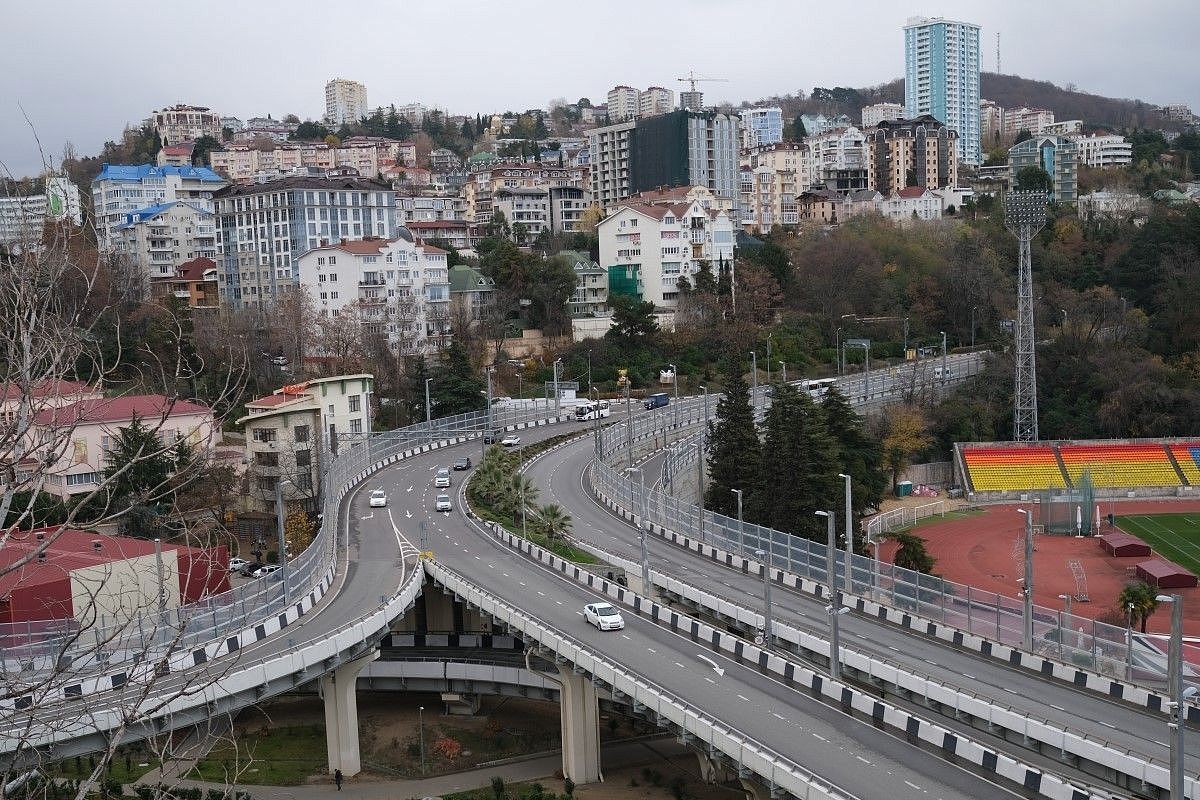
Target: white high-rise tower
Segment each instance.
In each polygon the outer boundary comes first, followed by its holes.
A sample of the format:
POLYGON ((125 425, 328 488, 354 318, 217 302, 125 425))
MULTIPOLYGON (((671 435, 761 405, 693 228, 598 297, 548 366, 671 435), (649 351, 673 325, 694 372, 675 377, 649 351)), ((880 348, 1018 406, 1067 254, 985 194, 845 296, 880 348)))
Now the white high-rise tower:
POLYGON ((981 163, 980 130, 980 26, 969 23, 935 18, 910 18, 905 26, 905 104, 907 117, 929 114, 958 132, 958 155, 961 162, 974 165, 981 163))

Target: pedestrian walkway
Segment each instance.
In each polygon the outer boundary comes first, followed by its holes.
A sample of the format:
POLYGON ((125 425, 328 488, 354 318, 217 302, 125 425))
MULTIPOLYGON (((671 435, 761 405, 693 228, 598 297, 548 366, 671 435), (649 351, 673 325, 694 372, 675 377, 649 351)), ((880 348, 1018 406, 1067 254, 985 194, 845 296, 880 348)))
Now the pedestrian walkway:
MULTIPOLYGON (((463 791, 489 787, 493 776, 500 776, 507 784, 551 778, 562 768, 562 755, 556 752, 537 756, 524 760, 447 775, 422 779, 400 780, 346 779, 341 794, 348 800, 401 800, 436 797, 463 791)), ((602 764, 604 769, 613 770, 653 763, 686 753, 686 747, 672 739, 655 739, 610 743, 602 747, 602 764)), ((237 787, 252 795, 257 800, 327 800, 337 792, 331 775, 326 783, 284 787, 249 785, 237 787)), ((171 783, 181 787, 218 788, 217 784, 184 780, 171 783)))

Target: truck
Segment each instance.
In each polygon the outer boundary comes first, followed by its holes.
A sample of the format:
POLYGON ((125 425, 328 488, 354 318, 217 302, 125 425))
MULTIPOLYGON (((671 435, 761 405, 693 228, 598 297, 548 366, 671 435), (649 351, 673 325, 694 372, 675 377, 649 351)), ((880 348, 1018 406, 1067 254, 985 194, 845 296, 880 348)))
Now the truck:
POLYGON ((643 403, 645 409, 649 410, 666 406, 669 404, 669 395, 666 393, 658 393, 647 396, 643 403))

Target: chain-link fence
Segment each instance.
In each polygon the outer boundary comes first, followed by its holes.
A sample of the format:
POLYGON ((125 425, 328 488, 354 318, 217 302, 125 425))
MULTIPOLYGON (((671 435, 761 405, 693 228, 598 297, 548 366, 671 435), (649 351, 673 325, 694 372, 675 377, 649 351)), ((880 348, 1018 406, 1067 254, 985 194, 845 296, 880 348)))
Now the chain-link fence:
MULTIPOLYGON (((594 487, 629 512, 687 537, 752 558, 765 558, 776 568, 828 585, 826 544, 699 509, 693 494, 678 491, 685 479, 690 490, 699 484, 699 434, 672 429, 674 416, 646 414, 607 428, 600 435, 597 450, 606 456, 594 463, 590 476, 594 487), (661 484, 650 481, 644 492, 624 466, 665 445, 667 449, 661 484)), ((843 592, 865 597, 1018 649, 1023 645, 1023 600, 1015 594, 1011 597, 909 570, 864 555, 851 555, 849 586, 845 579, 845 550, 835 552, 835 580, 843 592)), ((1115 677, 1155 685, 1165 680, 1167 659, 1164 637, 1141 634, 1126 626, 1116 626, 1035 604, 1033 611, 1034 647, 1036 653, 1115 677)), ((680 429, 704 422, 700 399, 692 398, 681 403, 680 429)), ((899 529, 901 521, 911 525, 915 517, 867 525, 872 547, 882 534, 899 529)), ((1186 660, 1200 664, 1200 650, 1191 648, 1186 660)), ((715 394, 707 399, 710 417, 719 399, 715 394)), ((844 498, 830 498, 829 508, 841 509, 844 498)))

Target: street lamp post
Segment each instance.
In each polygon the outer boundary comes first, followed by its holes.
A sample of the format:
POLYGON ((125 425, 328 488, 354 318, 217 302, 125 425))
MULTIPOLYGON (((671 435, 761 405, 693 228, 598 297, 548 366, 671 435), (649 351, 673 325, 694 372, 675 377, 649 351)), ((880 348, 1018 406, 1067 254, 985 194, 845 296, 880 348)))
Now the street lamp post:
POLYGON ((430 391, 430 385, 433 379, 427 377, 424 382, 425 394, 425 406, 426 428, 427 437, 431 443, 432 440, 431 410, 430 391))
POLYGON ((781 360, 779 362, 782 368, 782 379, 784 384, 787 384, 788 380, 787 379, 786 363, 781 360))
POLYGON ((632 416, 630 396, 630 382, 627 376, 625 379, 625 395, 626 417, 627 422, 626 427, 627 437, 627 460, 629 465, 633 466, 633 444, 632 421, 632 416))
POLYGON ((419 733, 421 768, 423 776, 426 772, 425 747, 423 719, 423 715, 424 707, 419 705, 419 733))
POLYGON ((282 488, 284 478, 281 474, 275 481, 275 500, 277 521, 278 543, 278 549, 277 562, 280 568, 279 572, 283 588, 284 604, 290 603, 289 579, 289 569, 285 525, 285 515, 282 488))
POLYGON ((752 410, 757 408, 757 362, 756 351, 751 351, 750 353, 752 360, 752 378, 751 401, 752 410))
POLYGON ((830 617, 830 639, 829 672, 831 681, 840 681, 839 617, 849 611, 841 606, 840 593, 836 587, 834 556, 836 541, 834 512, 830 511, 815 511, 816 515, 825 517, 827 521, 827 578, 830 604, 825 608, 830 617))
POLYGON ((845 496, 845 538, 844 591, 853 594, 852 573, 852 561, 854 550, 853 544, 852 513, 852 479, 849 474, 839 473, 839 477, 844 480, 845 496))
POLYGON ((698 438, 697 477, 697 531, 700 541, 704 541, 704 443, 709 421, 708 412, 708 392, 706 386, 699 386, 703 394, 703 402, 704 424, 698 438))
MULTIPOLYGON (((624 470, 628 474, 635 472, 639 473, 640 483, 640 491, 641 519, 639 525, 639 540, 641 560, 641 570, 643 590, 643 595, 649 598, 652 588, 648 559, 647 544, 646 538, 649 530, 648 507, 645 482, 645 476, 643 470, 637 467, 629 467, 624 470)), ((632 477, 630 477, 630 487, 632 491, 632 477)))
POLYGON ((745 553, 745 547, 743 509, 743 489, 731 489, 731 491, 737 495, 738 540, 739 553, 745 553))
POLYGON ((1135 607, 1133 603, 1127 603, 1126 659, 1126 680, 1132 680, 1133 664, 1132 651, 1133 653, 1133 634, 1132 627, 1133 613, 1135 607))
POLYGON ((1024 514, 1025 520, 1024 548, 1025 556, 1024 574, 1022 582, 1023 586, 1023 648, 1028 652, 1032 652, 1033 646, 1033 548, 1032 511, 1018 508, 1018 513, 1024 514))
POLYGON ((1059 628, 1059 653, 1061 659, 1062 657, 1063 649, 1066 644, 1067 635, 1072 627, 1072 597, 1068 594, 1059 594, 1058 599, 1063 600, 1065 604, 1065 608, 1060 617, 1059 628))
POLYGON ((903 358, 907 360, 909 329, 909 317, 905 316, 903 320, 903 335, 904 341, 903 354, 904 352, 903 358))
POLYGON ((836 331, 835 338, 835 348, 836 374, 841 375, 842 374, 841 341, 841 334, 843 329, 839 326, 836 331))
POLYGON ((767 383, 771 384, 771 341, 772 335, 768 333, 766 344, 766 375, 767 383))
MULTIPOLYGON (((485 432, 490 432, 493 428, 492 393, 492 375, 494 371, 494 367, 490 366, 485 370, 487 381, 487 399, 486 422, 485 432)), ((487 443, 486 445, 486 435, 481 438, 481 459, 486 455, 487 443)))
POLYGON ((674 392, 674 428, 676 432, 676 436, 678 436, 679 422, 679 409, 678 374, 676 364, 670 364, 672 375, 672 380, 674 392))
POLYGON ((942 383, 945 384, 947 382, 948 378, 946 370, 947 364, 947 339, 946 334, 943 330, 941 333, 942 343, 942 383))
POLYGON ((770 579, 770 553, 761 549, 757 549, 754 553, 762 565, 763 575, 764 609, 763 640, 763 646, 767 648, 771 647, 772 640, 771 633, 773 627, 772 620, 771 586, 770 579))
POLYGON ((1183 685, 1182 628, 1182 596, 1178 594, 1168 595, 1159 595, 1155 598, 1158 602, 1172 603, 1172 624, 1168 658, 1168 678, 1171 700, 1169 705, 1172 710, 1169 726, 1171 736, 1170 745, 1170 798, 1184 798, 1184 730, 1187 716, 1185 701, 1196 694, 1196 687, 1190 687, 1185 693, 1183 685))
POLYGON ((561 363, 561 358, 557 358, 552 364, 553 372, 553 378, 555 398, 555 416, 559 416, 561 399, 560 400, 559 381, 559 367, 561 363))
POLYGON ((974 349, 976 337, 976 313, 978 306, 972 306, 971 311, 971 348, 974 349))

